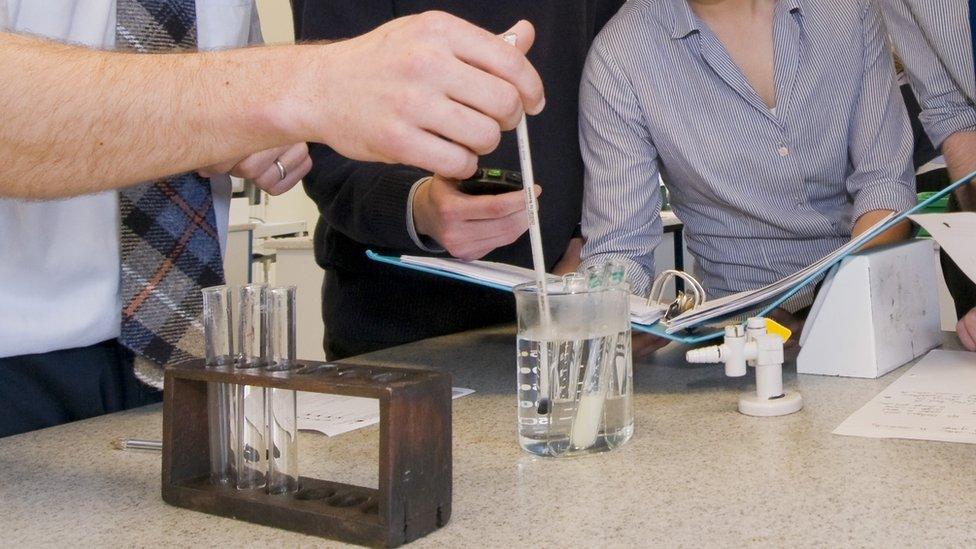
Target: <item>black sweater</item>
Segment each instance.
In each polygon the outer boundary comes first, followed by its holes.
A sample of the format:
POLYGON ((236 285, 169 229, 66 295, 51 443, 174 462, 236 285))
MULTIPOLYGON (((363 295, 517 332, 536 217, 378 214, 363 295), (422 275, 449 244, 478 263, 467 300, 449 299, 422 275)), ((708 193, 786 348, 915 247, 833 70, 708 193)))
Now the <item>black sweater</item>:
MULTIPOLYGON (((307 194, 317 203, 321 215, 315 231, 316 262, 328 271, 322 297, 330 357, 337 358, 430 337, 514 320, 513 297, 501 292, 381 265, 364 257, 368 247, 381 252, 426 255, 412 241, 406 229, 407 198, 414 182, 428 174, 410 167, 352 161, 324 146, 311 144, 310 149, 314 164, 304 183, 307 194)), ((535 24, 537 36, 529 57, 541 75, 546 89, 547 106, 543 113, 528 120, 536 177, 544 192, 540 198, 540 216, 547 266, 551 268, 561 257, 580 220, 583 188, 583 171, 578 142, 578 85, 591 40, 624 0, 293 0, 297 36, 302 40, 342 39, 366 32, 393 18, 435 9, 450 12, 498 34, 522 18, 535 24)), ((481 159, 480 166, 520 169, 514 132, 508 132, 495 152, 481 159)), ((484 259, 531 267, 531 253, 526 235, 515 243, 492 252, 484 259)))

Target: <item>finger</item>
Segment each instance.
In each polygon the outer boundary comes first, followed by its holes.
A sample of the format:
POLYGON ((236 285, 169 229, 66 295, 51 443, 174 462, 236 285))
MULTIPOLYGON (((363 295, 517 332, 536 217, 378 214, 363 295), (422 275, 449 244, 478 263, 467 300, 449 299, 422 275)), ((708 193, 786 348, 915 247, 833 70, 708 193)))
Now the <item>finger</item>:
POLYGON ((524 212, 516 212, 502 218, 490 220, 477 220, 469 223, 472 233, 479 236, 472 240, 480 245, 498 247, 510 244, 516 240, 528 230, 528 219, 524 212))
POLYGON ((243 160, 242 157, 234 160, 214 164, 200 169, 198 172, 202 177, 213 177, 217 175, 228 174, 237 164, 243 160))
POLYGON ((291 148, 290 145, 257 152, 250 155, 233 167, 230 171, 231 175, 242 178, 256 180, 261 177, 271 168, 273 168, 273 162, 291 148))
POLYGON ((667 339, 647 333, 636 333, 632 335, 632 348, 637 352, 646 354, 665 346, 671 341, 667 339))
POLYGON ((487 255, 496 248, 493 247, 479 246, 468 244, 451 252, 451 255, 457 259, 465 261, 472 261, 480 259, 487 255))
MULTIPOLYGON (((463 195, 463 218, 470 220, 480 220, 495 219, 508 216, 525 210, 526 205, 523 190, 506 192, 498 195, 463 195)), ((534 185, 534 193, 537 198, 541 195, 542 190, 540 186, 534 185)))
POLYGON ((524 213, 526 205, 523 191, 514 191, 496 195, 481 195, 475 196, 462 194, 462 198, 458 199, 457 205, 459 216, 463 219, 474 221, 479 220, 488 220, 505 218, 517 213, 522 213, 522 217, 527 218, 524 213))
POLYGON ((464 222, 443 234, 438 242, 455 257, 468 260, 483 256, 496 248, 510 244, 518 239, 527 229, 527 217, 520 212, 504 218, 487 221, 476 221, 464 222))
MULTIPOLYGON (((538 73, 519 48, 508 45, 505 41, 483 29, 468 24, 452 26, 446 37, 455 55, 463 61, 512 84, 518 91, 522 99, 523 109, 530 114, 538 114, 544 108, 544 89, 541 78, 538 73)), ((529 22, 520 21, 509 31, 520 33, 518 41, 531 45, 534 40, 534 30, 529 22)))
POLYGON ((960 319, 957 325, 957 334, 961 342, 966 349, 972 351, 976 351, 976 330, 969 326, 966 320, 968 316, 960 319))
POLYGON ((391 149, 396 152, 389 157, 390 163, 400 163, 410 165, 448 178, 461 180, 472 176, 477 168, 477 156, 467 148, 444 139, 432 133, 415 128, 405 127, 395 132, 398 136, 394 139, 394 143, 400 145, 391 149))
POLYGON ((646 358, 652 354, 657 348, 656 346, 648 344, 647 342, 643 342, 639 344, 632 344, 632 355, 635 360, 640 360, 646 358))
MULTIPOLYGON (((255 184, 264 190, 270 190, 280 182, 291 179, 292 172, 298 168, 303 162, 307 154, 307 150, 303 147, 299 148, 297 145, 288 148, 272 159, 265 164, 263 173, 254 179, 255 184), (285 178, 281 177, 281 171, 278 166, 280 162, 285 174, 285 178)), ((268 160, 266 156, 263 160, 268 160)))
POLYGON ((306 157, 299 166, 297 166, 294 170, 289 172, 285 180, 281 180, 270 189, 265 190, 271 195, 276 196, 288 191, 304 178, 308 174, 312 167, 312 161, 310 157, 306 157))
POLYGON ((523 55, 527 54, 533 45, 536 37, 534 26, 526 20, 519 20, 508 30, 501 34, 503 38, 508 35, 516 35, 515 47, 519 49, 523 55))
POLYGON ((451 100, 447 97, 443 97, 434 101, 433 105, 428 105, 420 115, 420 127, 432 132, 467 148, 478 155, 485 155, 493 151, 499 144, 501 137, 501 127, 497 121, 461 103, 451 100))
POLYGON ((270 162, 262 175, 254 179, 256 185, 270 194, 278 194, 293 187, 307 172, 302 170, 306 161, 309 157, 307 147, 304 142, 291 146, 270 162), (281 179, 281 173, 276 162, 280 162, 285 171, 285 178, 281 179))
POLYGON ((522 100, 518 91, 512 84, 497 78, 469 65, 459 62, 450 70, 444 71, 443 87, 448 97, 494 119, 499 125, 501 129, 507 131, 515 128, 522 116, 522 100))

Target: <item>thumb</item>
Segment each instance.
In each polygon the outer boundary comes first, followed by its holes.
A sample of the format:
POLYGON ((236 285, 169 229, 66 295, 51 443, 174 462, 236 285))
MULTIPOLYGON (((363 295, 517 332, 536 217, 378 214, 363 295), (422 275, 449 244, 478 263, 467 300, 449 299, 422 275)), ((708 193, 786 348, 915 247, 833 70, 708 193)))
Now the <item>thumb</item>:
POLYGON ((535 37, 535 31, 532 24, 525 20, 520 20, 506 32, 502 34, 503 37, 510 34, 515 35, 517 38, 515 46, 524 54, 529 51, 534 43, 535 37))

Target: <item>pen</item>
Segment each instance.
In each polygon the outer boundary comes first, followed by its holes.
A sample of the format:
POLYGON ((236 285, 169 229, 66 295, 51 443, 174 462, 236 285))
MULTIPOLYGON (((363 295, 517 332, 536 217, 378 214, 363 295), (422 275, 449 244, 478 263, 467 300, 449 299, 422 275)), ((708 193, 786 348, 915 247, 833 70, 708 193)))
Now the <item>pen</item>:
POLYGON ((129 450, 160 451, 162 450, 162 441, 156 440, 132 439, 117 439, 112 441, 112 447, 118 450, 129 450))

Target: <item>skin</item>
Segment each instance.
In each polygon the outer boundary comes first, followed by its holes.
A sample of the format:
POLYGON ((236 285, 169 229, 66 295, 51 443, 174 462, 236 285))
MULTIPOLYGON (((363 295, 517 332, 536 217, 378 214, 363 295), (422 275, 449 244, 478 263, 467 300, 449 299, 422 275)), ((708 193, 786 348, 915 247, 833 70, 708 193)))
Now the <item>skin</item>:
MULTIPOLYGON (((523 193, 518 191, 494 195, 472 196, 459 191, 457 181, 435 175, 420 185, 414 197, 413 206, 414 225, 418 234, 432 238, 452 256, 467 261, 480 259, 495 249, 513 243, 527 230, 528 224, 523 193)), ((582 239, 576 238, 570 241, 560 260, 554 268, 552 273, 560 275, 575 271, 579 265, 582 239)), ((541 193, 542 189, 537 185, 535 190, 537 198, 541 193)))
MULTIPOLYGON (((941 147, 944 155, 951 180, 955 181, 976 170, 976 132, 957 132, 946 139, 941 147)), ((956 191, 956 196, 963 211, 976 211, 976 183, 972 183, 956 191)))
POLYGON ((582 248, 584 241, 581 237, 576 237, 571 239, 564 254, 552 270, 552 274, 560 276, 573 272, 576 272, 581 264, 581 258, 582 248))
MULTIPOLYGON (((945 140, 942 146, 942 151, 945 157, 950 178, 953 182, 976 170, 976 132, 957 132, 945 140)), ((959 320, 956 328, 960 341, 968 351, 976 351, 976 309, 972 309, 959 320)), ((964 211, 976 211, 976 183, 972 183, 958 190, 955 195, 959 202, 960 209, 964 211)))
POLYGON ((272 195, 278 195, 292 188, 310 171, 312 164, 306 143, 299 143, 290 146, 286 146, 256 153, 237 161, 226 162, 198 170, 203 177, 211 177, 218 174, 229 174, 241 178, 253 180, 258 187, 272 195), (279 161, 286 170, 286 176, 283 180, 274 161, 279 161))
MULTIPOLYGON (((413 207, 415 227, 418 233, 433 238, 452 256, 468 261, 479 259, 496 248, 510 244, 519 238, 528 228, 528 217, 525 211, 525 199, 522 191, 509 192, 498 195, 472 196, 460 191, 456 181, 436 175, 419 186, 414 197, 413 207)), ((536 196, 541 193, 541 187, 535 186, 536 196)))
POLYGON ((957 325, 957 333, 960 340, 964 347, 970 351, 976 351, 976 309, 973 309, 961 318, 957 325))
POLYGON ((396 19, 360 37, 336 43, 264 47, 212 53, 142 55, 90 50, 0 32, 0 74, 16 74, 0 87, 0 197, 57 198, 116 188, 169 175, 232 162, 232 167, 264 178, 271 167, 267 161, 246 160, 258 150, 294 156, 301 171, 300 150, 283 149, 304 141, 324 143, 344 155, 358 160, 408 164, 458 179, 474 174, 478 156, 496 148, 501 131, 514 128, 524 111, 535 115, 545 106, 542 81, 524 55, 534 41, 534 30, 528 22, 518 22, 511 30, 519 35, 518 47, 511 47, 497 36, 445 13, 432 12, 396 19))

